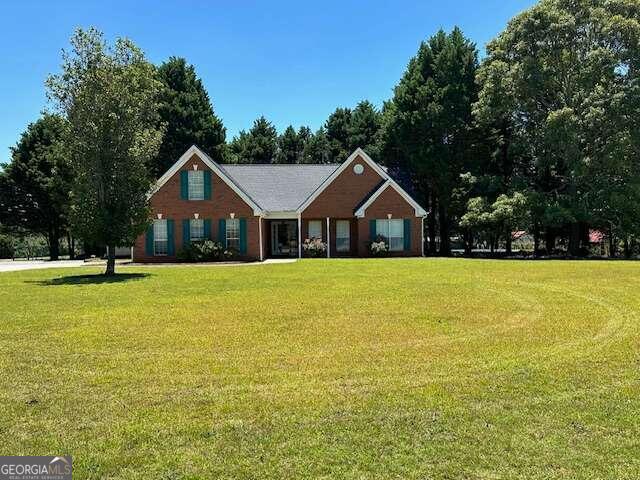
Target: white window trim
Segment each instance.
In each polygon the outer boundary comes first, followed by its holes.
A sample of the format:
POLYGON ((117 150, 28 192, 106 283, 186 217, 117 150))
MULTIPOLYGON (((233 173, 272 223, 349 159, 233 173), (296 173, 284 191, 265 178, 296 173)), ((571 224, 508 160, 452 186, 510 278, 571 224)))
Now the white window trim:
POLYGON ((404 251, 404 219, 376 219, 376 236, 380 235, 385 238, 390 252, 400 252, 404 251), (400 237, 396 236, 392 237, 391 234, 391 222, 396 222, 400 223, 402 235, 400 237), (400 246, 399 250, 398 248, 392 249, 392 238, 401 240, 400 246), (386 224, 386 235, 381 234, 378 230, 379 223, 383 223, 386 224))
POLYGON ((154 256, 168 256, 168 244, 169 240, 168 235, 168 224, 167 219, 154 219, 153 230, 154 228, 153 244, 154 256), (158 236, 156 232, 156 224, 161 224, 159 223, 164 223, 164 231, 166 236, 164 240, 159 240, 158 236), (165 253, 157 253, 156 244, 160 241, 165 241, 166 245, 165 253))
POLYGON ((234 248, 240 249, 240 220, 237 218, 227 218, 225 224, 225 239, 226 247, 229 248, 229 240, 237 240, 237 247, 231 247, 234 248), (229 237, 230 229, 230 225, 236 225, 237 237, 229 237))
POLYGON ((190 219, 189 222, 189 238, 193 241, 201 241, 205 239, 204 224, 204 219, 190 219), (193 233, 194 229, 194 223, 195 223, 198 222, 201 227, 201 231, 202 233, 201 237, 195 239, 193 233))
POLYGON ((316 238, 322 240, 322 220, 309 220, 308 225, 308 239, 316 238), (312 224, 317 226, 318 235, 312 235, 312 224))
POLYGON ((205 195, 204 194, 204 170, 188 170, 188 200, 193 201, 199 201, 204 200, 205 195), (201 191, 196 197, 195 192, 195 180, 191 181, 197 176, 201 181, 200 185, 201 191))

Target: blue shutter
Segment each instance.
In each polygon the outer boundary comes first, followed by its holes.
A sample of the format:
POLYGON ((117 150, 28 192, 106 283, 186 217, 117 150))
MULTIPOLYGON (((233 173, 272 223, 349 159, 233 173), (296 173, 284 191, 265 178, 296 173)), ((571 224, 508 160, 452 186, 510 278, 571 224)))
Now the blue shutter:
POLYGON ((239 221, 239 230, 240 237, 239 241, 240 245, 240 254, 244 256, 247 252, 247 223, 245 218, 241 218, 239 221))
POLYGON ((188 171, 185 170, 180 172, 180 195, 182 200, 188 200, 189 196, 188 181, 188 171))
POLYGON ((204 199, 206 200, 210 200, 212 195, 212 178, 211 173, 209 170, 205 170, 203 175, 204 179, 204 199))
POLYGON ((204 222, 204 235, 205 239, 210 240, 211 240, 211 219, 205 219, 204 222))
POLYGON ((376 240, 376 220, 370 220, 369 225, 369 227, 370 241, 373 242, 376 240))
POLYGON ((404 219, 404 251, 410 251, 411 249, 411 219, 404 219))
POLYGON ((145 252, 147 256, 153 256, 154 254, 154 233, 153 222, 148 228, 146 233, 145 244, 145 252))
POLYGON ((175 255, 174 231, 174 221, 171 219, 167 219, 167 234, 168 238, 167 255, 171 256, 175 255))
POLYGON ((190 220, 185 218, 182 222, 183 245, 183 248, 186 248, 190 243, 190 220))
POLYGON ((219 219, 218 232, 218 240, 222 245, 225 249, 226 247, 226 220, 224 219, 219 219))

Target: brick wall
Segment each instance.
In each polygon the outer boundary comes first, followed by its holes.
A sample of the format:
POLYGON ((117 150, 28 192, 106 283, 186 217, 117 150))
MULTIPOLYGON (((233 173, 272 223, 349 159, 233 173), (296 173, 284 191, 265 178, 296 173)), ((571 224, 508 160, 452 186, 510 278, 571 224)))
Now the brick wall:
MULTIPOLYGON (((176 254, 183 246, 182 220, 194 218, 194 213, 198 213, 200 219, 211 219, 211 235, 214 240, 218 240, 218 220, 222 218, 229 218, 232 212, 236 218, 246 218, 247 224, 247 254, 245 259, 259 259, 259 242, 258 217, 254 216, 252 208, 218 176, 212 171, 212 191, 211 200, 194 201, 182 200, 180 196, 180 173, 176 172, 151 198, 152 216, 156 219, 158 213, 162 214, 162 218, 174 220, 174 242, 176 254)), ((147 256, 145 252, 145 235, 143 234, 135 241, 133 256, 135 262, 160 262, 175 261, 175 257, 161 256, 147 256)), ((195 154, 183 167, 182 170, 192 170, 194 164, 198 164, 198 170, 210 170, 195 154)))

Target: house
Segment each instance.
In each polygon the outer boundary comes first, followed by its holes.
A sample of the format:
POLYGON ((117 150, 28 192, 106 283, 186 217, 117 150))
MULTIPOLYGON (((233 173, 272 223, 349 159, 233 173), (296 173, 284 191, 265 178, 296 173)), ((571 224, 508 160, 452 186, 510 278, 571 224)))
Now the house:
POLYGON ((184 245, 194 240, 211 239, 221 242, 226 248, 236 250, 242 260, 261 260, 272 257, 303 257, 303 240, 314 238, 326 243, 326 257, 368 257, 370 242, 381 236, 385 238, 392 256, 419 256, 423 254, 423 221, 426 211, 360 148, 341 164, 325 165, 220 165, 194 145, 157 181, 150 195, 153 224, 134 244, 133 259, 137 262, 171 262, 184 245))

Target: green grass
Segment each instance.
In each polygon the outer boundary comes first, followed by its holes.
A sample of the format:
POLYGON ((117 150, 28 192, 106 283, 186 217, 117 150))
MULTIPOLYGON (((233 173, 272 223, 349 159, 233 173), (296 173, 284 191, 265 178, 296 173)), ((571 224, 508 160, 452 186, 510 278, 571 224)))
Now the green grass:
POLYGON ((63 269, 0 274, 0 454, 72 454, 75 478, 465 478, 546 478, 639 478, 640 465, 640 264, 627 262, 528 262, 412 259, 386 260, 303 261, 295 264, 227 267, 119 267, 127 275, 106 283, 80 274, 97 273, 98 269, 63 269))

